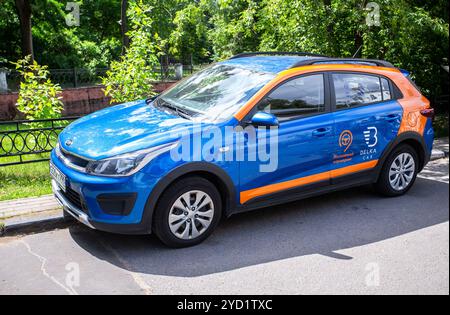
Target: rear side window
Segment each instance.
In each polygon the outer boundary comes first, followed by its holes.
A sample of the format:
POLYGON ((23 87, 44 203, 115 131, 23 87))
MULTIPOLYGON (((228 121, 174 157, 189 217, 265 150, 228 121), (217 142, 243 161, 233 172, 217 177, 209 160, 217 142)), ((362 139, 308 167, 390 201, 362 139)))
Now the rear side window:
POLYGON ((278 87, 267 96, 265 98, 258 106, 258 110, 264 111, 273 114, 282 120, 325 112, 324 74, 316 74, 314 75, 305 76, 290 80, 278 87))
POLYGON ((389 81, 388 80, 384 78, 380 78, 382 87, 383 99, 383 101, 391 100, 392 98, 389 81))
POLYGON ((387 79, 372 75, 354 74, 332 74, 335 91, 336 101, 336 109, 343 109, 380 102, 393 99, 392 98, 389 81, 387 79))

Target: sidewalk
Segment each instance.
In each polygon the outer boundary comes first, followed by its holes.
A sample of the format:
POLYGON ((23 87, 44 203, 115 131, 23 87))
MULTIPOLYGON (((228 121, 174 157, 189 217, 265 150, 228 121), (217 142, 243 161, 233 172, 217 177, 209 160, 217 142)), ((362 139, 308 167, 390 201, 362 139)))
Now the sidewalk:
MULTIPOLYGON (((51 212, 54 217, 56 210, 62 209, 52 194, 40 197, 34 198, 26 198, 0 202, 0 220, 7 221, 4 223, 15 222, 13 223, 30 220, 30 215, 35 215, 39 217, 46 215, 43 213, 51 212)), ((449 156, 449 138, 441 138, 435 140, 432 158, 433 161, 441 159, 449 156)), ((440 163, 438 162, 433 164, 440 164, 433 167, 430 166, 430 170, 424 170, 423 175, 426 177, 431 176, 443 167, 447 167, 448 163, 440 163)), ((448 171, 446 175, 448 179, 448 171)))
POLYGON ((433 146, 433 157, 435 157, 431 159, 435 159, 449 156, 449 138, 448 137, 444 138, 440 138, 435 140, 433 146))
POLYGON ((41 197, 33 198, 27 198, 5 201, 0 202, 0 220, 7 219, 13 217, 19 216, 28 215, 32 213, 36 213, 53 210, 59 209, 60 205, 52 195, 46 195, 41 197))

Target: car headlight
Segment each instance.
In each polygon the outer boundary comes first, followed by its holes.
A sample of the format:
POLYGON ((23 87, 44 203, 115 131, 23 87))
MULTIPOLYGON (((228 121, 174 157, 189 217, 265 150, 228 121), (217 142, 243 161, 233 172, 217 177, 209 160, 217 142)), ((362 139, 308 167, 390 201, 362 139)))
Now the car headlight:
POLYGON ((90 174, 106 176, 129 176, 134 174, 140 170, 152 160, 162 154, 169 151, 177 145, 177 143, 171 143, 151 148, 146 150, 142 150, 102 160, 94 161, 90 161, 86 167, 86 172, 90 174))

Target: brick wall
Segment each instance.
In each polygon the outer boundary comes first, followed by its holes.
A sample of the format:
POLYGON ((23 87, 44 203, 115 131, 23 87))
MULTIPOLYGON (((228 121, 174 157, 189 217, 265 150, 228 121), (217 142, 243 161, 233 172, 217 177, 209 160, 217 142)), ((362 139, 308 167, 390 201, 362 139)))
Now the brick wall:
MULTIPOLYGON (((104 108, 110 106, 110 98, 105 97, 101 86, 94 86, 96 87, 72 88, 63 90, 62 94, 64 106, 63 116, 65 117, 85 115, 104 108)), ((6 94, 0 94, 0 120, 13 120, 14 118, 21 117, 21 115, 17 110, 15 105, 18 97, 18 93, 8 93, 6 94)), ((165 82, 163 83, 155 83, 154 88, 158 93, 162 92, 174 84, 174 82, 165 82)))

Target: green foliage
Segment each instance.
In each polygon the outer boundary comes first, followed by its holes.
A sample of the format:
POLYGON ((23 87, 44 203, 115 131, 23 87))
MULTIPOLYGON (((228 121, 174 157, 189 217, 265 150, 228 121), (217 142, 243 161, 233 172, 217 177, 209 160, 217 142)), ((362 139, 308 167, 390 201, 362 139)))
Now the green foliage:
POLYGON ((201 63, 209 59, 211 47, 207 35, 208 31, 207 20, 205 17, 205 8, 203 4, 191 3, 184 8, 176 13, 174 20, 174 29, 171 33, 169 39, 169 53, 186 63, 190 62, 192 56, 194 63, 201 63))
POLYGON ((30 56, 13 63, 16 67, 22 78, 17 104, 17 108, 23 113, 27 119, 31 120, 57 118, 60 117, 63 108, 63 104, 59 95, 62 92, 60 86, 52 83, 48 77, 49 73, 47 66, 40 66, 36 61, 30 62, 30 56))
MULTIPOLYGON (((360 57, 385 59, 411 72, 418 84, 430 98, 444 93, 440 66, 448 63, 449 31, 448 0, 425 1, 421 0, 377 0, 380 10, 380 26, 370 26, 366 25, 366 17, 369 12, 365 7, 369 1, 360 0, 142 0, 130 0, 130 25, 135 28, 141 22, 147 33, 141 47, 148 47, 147 39, 151 37, 150 58, 145 51, 138 57, 139 48, 133 47, 126 60, 130 69, 155 63, 155 55, 158 51, 185 63, 204 63, 225 58, 244 51, 304 51, 325 54, 336 57, 351 57, 357 52, 360 57), (134 12, 137 6, 151 8, 151 22, 143 21, 134 12), (129 58, 134 52, 139 59, 134 62, 129 58)), ((33 30, 35 53, 38 62, 48 65, 52 68, 94 67, 108 67, 113 60, 118 60, 124 65, 124 59, 119 57, 121 52, 120 15, 121 0, 81 0, 81 24, 78 28, 65 25, 65 0, 33 0, 33 30)), ((20 39, 19 24, 13 0, 3 0, 0 10, 0 56, 10 60, 16 60, 20 54, 20 39)), ((123 84, 131 82, 141 87, 147 80, 141 71, 138 75, 122 72, 123 84)), ((112 63, 113 72, 119 73, 118 63, 112 63)))
POLYGON ((437 115, 433 123, 433 127, 435 132, 435 137, 438 138, 445 137, 449 137, 449 117, 448 113, 446 114, 437 115))
POLYGON ((157 33, 152 33, 152 27, 153 23, 152 14, 153 7, 147 5, 141 0, 130 2, 130 7, 128 13, 131 24, 128 34, 130 41, 130 46, 126 51, 125 55, 121 56, 120 61, 112 61, 111 67, 103 81, 105 88, 105 95, 110 96, 112 103, 126 102, 146 98, 154 94, 152 84, 157 78, 158 55, 160 50, 161 41, 157 33))
MULTIPOLYGON (((65 10, 67 0, 32 0, 32 29, 35 57, 38 63, 47 65, 51 68, 105 68, 109 66, 110 61, 119 58, 121 50, 120 27, 118 22, 120 18, 120 0, 77 0, 80 5, 80 27, 67 26, 65 19, 69 12, 65 10)), ((19 19, 16 12, 14 0, 1 0, 0 11, 0 55, 10 60, 18 60, 21 56, 21 40, 19 19)))

